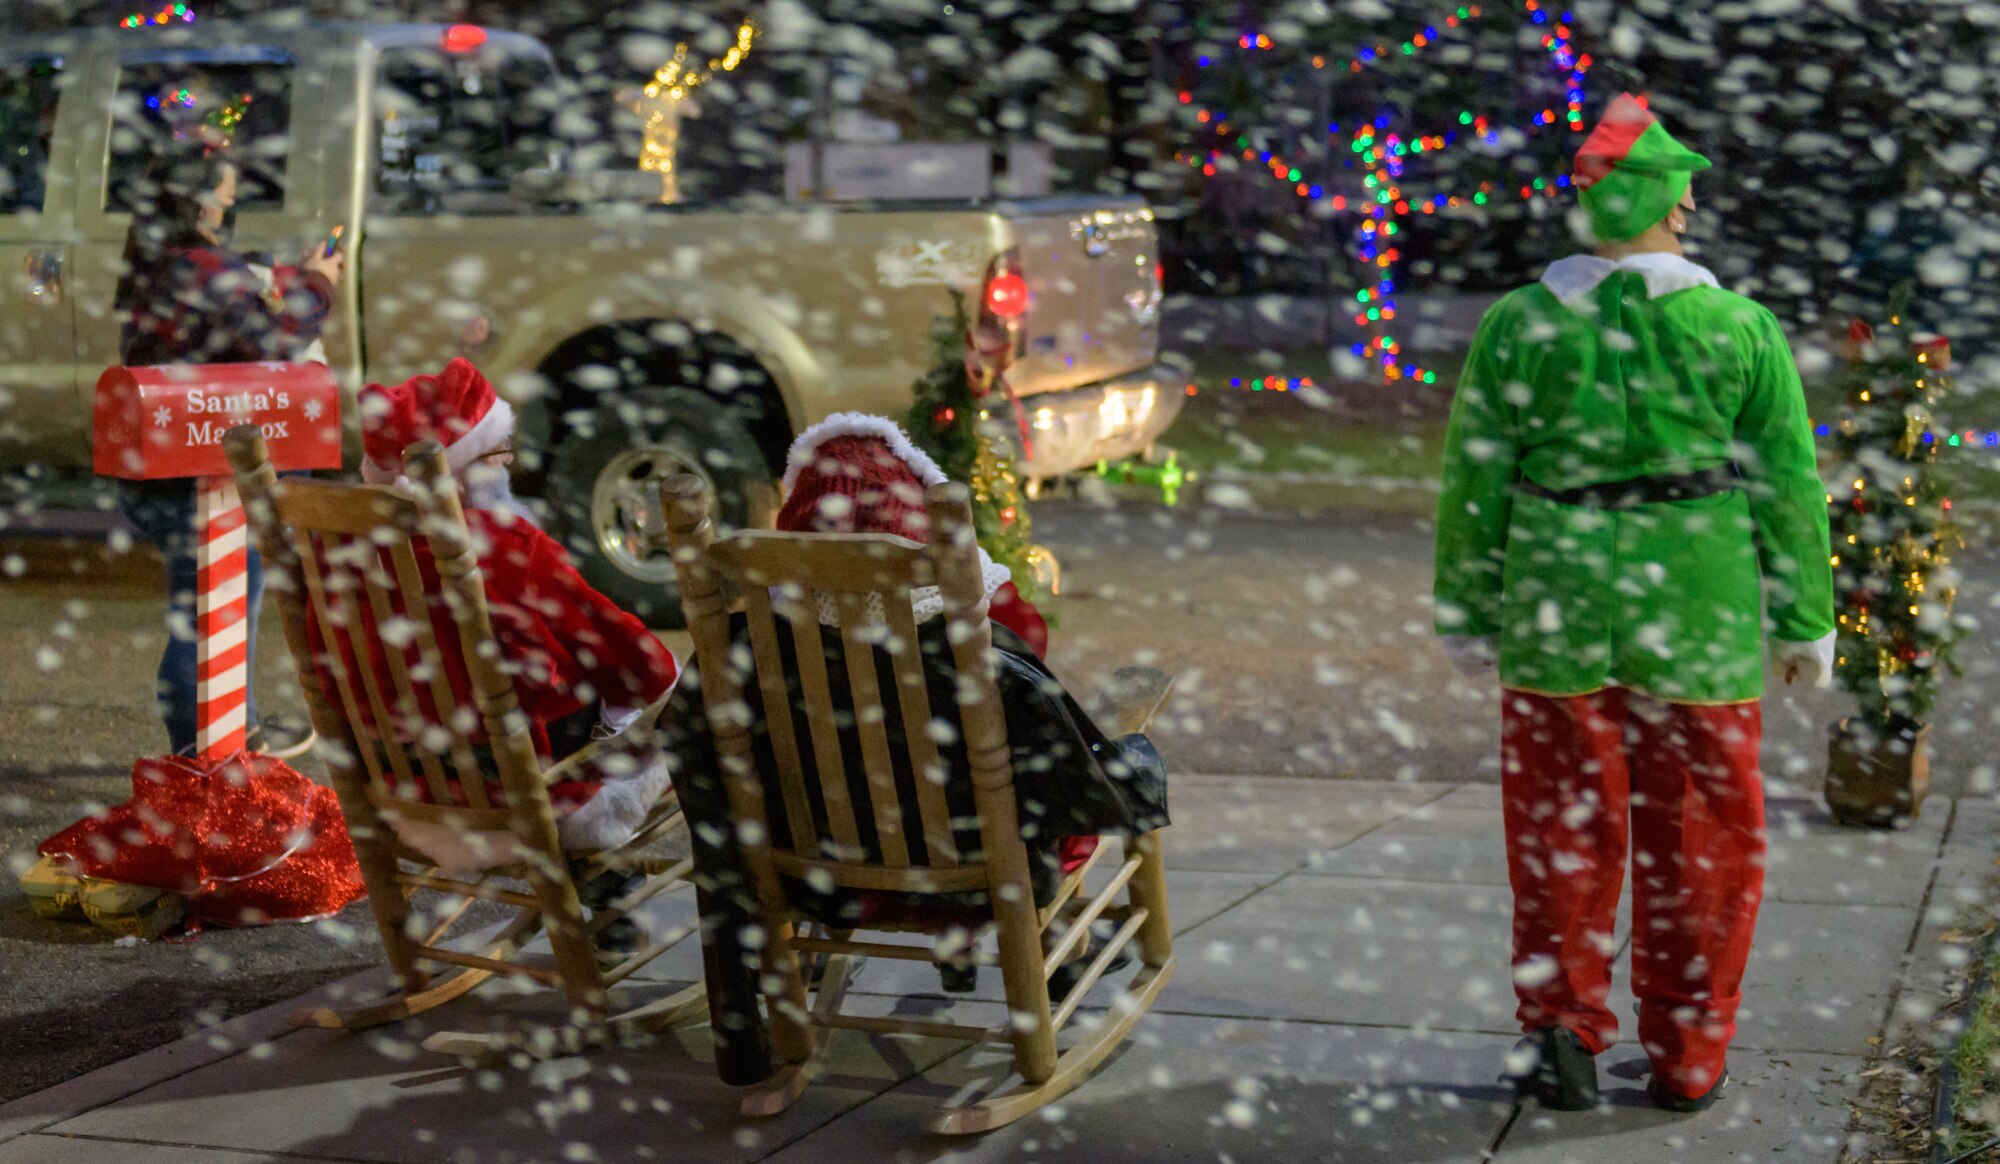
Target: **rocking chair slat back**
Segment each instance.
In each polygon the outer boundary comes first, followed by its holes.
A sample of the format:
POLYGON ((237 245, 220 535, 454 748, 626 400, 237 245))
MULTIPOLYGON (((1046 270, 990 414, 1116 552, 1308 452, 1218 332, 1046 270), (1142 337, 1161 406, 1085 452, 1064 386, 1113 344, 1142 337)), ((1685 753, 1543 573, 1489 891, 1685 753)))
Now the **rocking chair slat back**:
MULTIPOLYGON (((769 729, 777 776, 794 850, 803 853, 816 852, 812 813, 792 717, 784 716, 770 718, 769 729)), ((784 706, 788 699, 771 596, 767 590, 752 588, 746 595, 747 615, 753 654, 753 668, 765 706, 784 706)))
POLYGON ((305 481, 285 481, 271 496, 276 518, 292 531, 306 587, 306 614, 321 645, 318 661, 332 680, 371 781, 380 794, 398 800, 486 809, 491 806, 465 729, 477 719, 462 713, 449 687, 443 649, 462 650, 455 625, 447 628, 443 644, 431 625, 430 605, 412 547, 421 519, 413 500, 388 488, 305 481), (345 522, 307 523, 336 512, 341 493, 351 490, 369 490, 368 507, 384 524, 361 536, 344 531, 345 522), (451 757, 456 780, 449 779, 439 756, 451 757), (429 677, 423 688, 424 700, 418 695, 418 678, 429 677))
MULTIPOLYGON (((841 742, 817 622, 795 617, 785 620, 792 639, 795 661, 802 688, 813 756, 812 775, 825 808, 832 857, 845 861, 859 861, 864 853, 856 823, 855 811, 841 753, 841 742)), ((779 715, 790 713, 789 702, 780 706, 779 715)))
MULTIPOLYGON (((412 672, 398 671, 399 675, 414 679, 418 673, 426 678, 428 691, 434 708, 455 708, 455 700, 432 621, 428 618, 412 618, 409 623, 421 665, 412 672)), ((412 545, 407 539, 388 547, 405 611, 425 609, 426 588, 412 545)), ((448 745, 457 779, 461 785, 478 788, 472 795, 472 804, 477 807, 490 807, 477 758, 465 733, 451 730, 448 735, 448 745)))
MULTIPOLYGON (((748 530, 702 543, 695 578, 712 578, 717 591, 742 593, 752 649, 747 660, 730 655, 726 609, 717 601, 707 619, 718 652, 704 654, 703 629, 695 625, 698 658, 723 658, 730 665, 703 668, 704 689, 723 707, 739 703, 747 686, 760 694, 774 771, 769 774, 788 818, 773 843, 842 886, 884 888, 900 870, 912 892, 932 888, 926 869, 959 869, 966 860, 959 838, 945 788, 945 758, 938 742, 966 729, 956 721, 968 711, 985 707, 984 729, 966 740, 987 742, 985 760, 999 759, 1001 780, 992 790, 972 793, 984 849, 1013 847, 1020 855, 1021 895, 1026 893, 1025 852, 1013 825, 1011 773, 999 700, 986 650, 991 635, 952 652, 961 677, 955 706, 934 707, 912 604, 912 590, 955 578, 961 591, 951 641, 985 619, 984 593, 973 542, 953 543, 951 530, 970 529, 970 513, 955 514, 946 499, 931 526, 942 535, 928 545, 886 535, 796 534, 748 530), (827 643, 837 636, 845 689, 838 703, 830 682, 827 643), (1007 829, 990 828, 987 794, 1007 802, 1007 829), (839 628, 823 632, 817 610, 822 602, 838 611, 839 628), (891 735, 890 716, 900 721, 901 748, 891 735)), ((752 755, 749 727, 713 721, 720 756, 752 755)), ((683 542, 699 518, 683 504, 706 504, 667 493, 668 506, 682 505, 683 542)), ((677 551, 677 562, 691 562, 692 543, 677 551)))
MULTIPOLYGON (((270 549, 264 549, 265 569, 270 574, 283 611, 289 641, 295 620, 298 625, 298 644, 293 647, 295 660, 312 659, 307 621, 312 620, 317 625, 329 655, 338 655, 341 644, 327 614, 328 603, 324 590, 324 577, 316 539, 308 535, 281 540, 284 557, 270 549), (306 595, 304 603, 299 602, 296 589, 302 579, 306 595)), ((371 748, 361 748, 349 725, 361 722, 360 701, 345 667, 330 667, 340 722, 336 739, 343 739, 366 770, 368 785, 386 789, 388 785, 381 772, 381 757, 371 748)), ((313 694, 323 694, 317 683, 304 683, 309 700, 313 694)))
POLYGON ((889 632, 885 647, 894 662, 898 705, 902 713, 926 851, 933 866, 946 868, 958 865, 960 858, 944 788, 947 773, 934 733, 930 729, 933 722, 914 613, 908 605, 884 606, 889 632), (922 730, 914 730, 907 725, 922 725, 922 730))
MULTIPOLYGON (((870 623, 867 596, 850 591, 838 595, 843 651, 852 699, 853 712, 873 814, 875 832, 885 865, 898 869, 910 867, 910 856, 904 836, 903 814, 892 764, 883 698, 878 690, 874 651, 877 644, 886 644, 886 623, 870 623)), ((920 735, 927 732, 928 721, 915 726, 920 735)), ((883 596, 885 608, 889 595, 883 596)))
MULTIPOLYGON (((414 758, 421 769, 425 785, 430 791, 433 799, 442 802, 450 786, 437 752, 425 746, 421 727, 422 713, 408 667, 398 660, 387 668, 393 689, 394 718, 376 721, 393 723, 397 729, 389 733, 394 752, 407 752, 405 759, 414 758), (421 746, 405 749, 400 741, 402 733, 412 733, 421 746)), ((398 590, 382 553, 372 554, 363 567, 368 608, 374 627, 399 626, 390 595, 398 590)), ((475 781, 466 787, 474 807, 486 807, 482 781, 475 781)), ((408 593, 402 593, 403 609, 410 610, 408 593)), ((372 673, 366 677, 371 688, 375 686, 376 678, 372 673)), ((392 693, 383 692, 379 703, 392 693)))
MULTIPOLYGON (((349 538, 320 536, 321 562, 328 575, 320 593, 332 602, 317 604, 314 613, 324 641, 337 646, 332 666, 344 669, 343 659, 354 660, 351 678, 361 689, 366 713, 361 734, 366 744, 386 757, 398 796, 414 794, 415 782, 407 749, 401 739, 403 725, 389 713, 379 679, 382 669, 399 666, 403 661, 377 649, 357 601, 357 592, 375 590, 367 576, 366 560, 375 557, 372 545, 349 538)), ((449 803, 447 791, 441 781, 430 790, 436 803, 449 803)), ((280 501, 281 519, 285 509, 280 501)))

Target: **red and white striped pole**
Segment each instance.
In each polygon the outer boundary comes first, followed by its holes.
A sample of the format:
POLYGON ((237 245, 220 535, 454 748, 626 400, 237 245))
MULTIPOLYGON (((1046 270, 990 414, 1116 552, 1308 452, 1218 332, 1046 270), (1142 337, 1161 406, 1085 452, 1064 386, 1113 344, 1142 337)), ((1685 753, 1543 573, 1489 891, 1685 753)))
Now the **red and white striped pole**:
POLYGON ((244 749, 247 734, 248 634, 248 561, 247 520, 232 478, 204 477, 197 480, 196 528, 198 564, 197 629, 198 654, 197 759, 216 762, 244 749))

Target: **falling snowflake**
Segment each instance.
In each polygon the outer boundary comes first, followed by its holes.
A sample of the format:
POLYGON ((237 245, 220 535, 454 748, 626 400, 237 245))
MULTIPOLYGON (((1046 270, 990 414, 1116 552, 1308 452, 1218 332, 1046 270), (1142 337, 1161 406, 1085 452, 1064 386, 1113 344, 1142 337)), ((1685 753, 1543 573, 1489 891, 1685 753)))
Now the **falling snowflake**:
POLYGON ((316 422, 322 414, 324 405, 316 398, 306 401, 302 407, 302 412, 307 421, 316 422))
POLYGON ((169 426, 172 416, 172 412, 166 405, 157 407, 153 414, 153 419, 156 426, 163 428, 169 426))

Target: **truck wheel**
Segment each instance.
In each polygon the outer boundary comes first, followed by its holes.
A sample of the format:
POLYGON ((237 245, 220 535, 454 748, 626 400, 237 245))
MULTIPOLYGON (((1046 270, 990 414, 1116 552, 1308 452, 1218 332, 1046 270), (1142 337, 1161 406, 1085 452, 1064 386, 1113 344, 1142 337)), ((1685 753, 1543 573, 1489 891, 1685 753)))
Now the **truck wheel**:
POLYGON ((694 473, 708 483, 719 528, 768 527, 777 504, 773 477, 755 441, 724 405, 700 393, 683 389, 645 388, 624 392, 596 407, 590 427, 569 433, 551 453, 544 491, 553 533, 571 552, 581 573, 599 591, 652 626, 679 626, 684 622, 657 495, 660 482, 677 473, 694 473))

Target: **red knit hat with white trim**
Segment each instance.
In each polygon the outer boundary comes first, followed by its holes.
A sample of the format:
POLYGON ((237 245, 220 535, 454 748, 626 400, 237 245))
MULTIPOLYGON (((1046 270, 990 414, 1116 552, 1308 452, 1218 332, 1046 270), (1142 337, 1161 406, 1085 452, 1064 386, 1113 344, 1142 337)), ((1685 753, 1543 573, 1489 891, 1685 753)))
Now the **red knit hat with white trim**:
POLYGON ((792 532, 893 534, 919 542, 929 542, 928 516, 922 503, 925 488, 947 481, 941 469, 892 422, 882 417, 856 413, 841 413, 830 416, 799 434, 788 454, 784 482, 786 496, 775 521, 777 530, 792 532))
POLYGON ((461 471, 481 457, 507 446, 516 428, 513 407, 498 397, 490 383, 468 360, 455 357, 439 375, 421 374, 393 387, 370 383, 359 395, 364 452, 361 470, 364 480, 376 484, 395 483, 403 478, 403 453, 411 444, 434 438, 444 445, 447 463, 454 472, 461 471))

